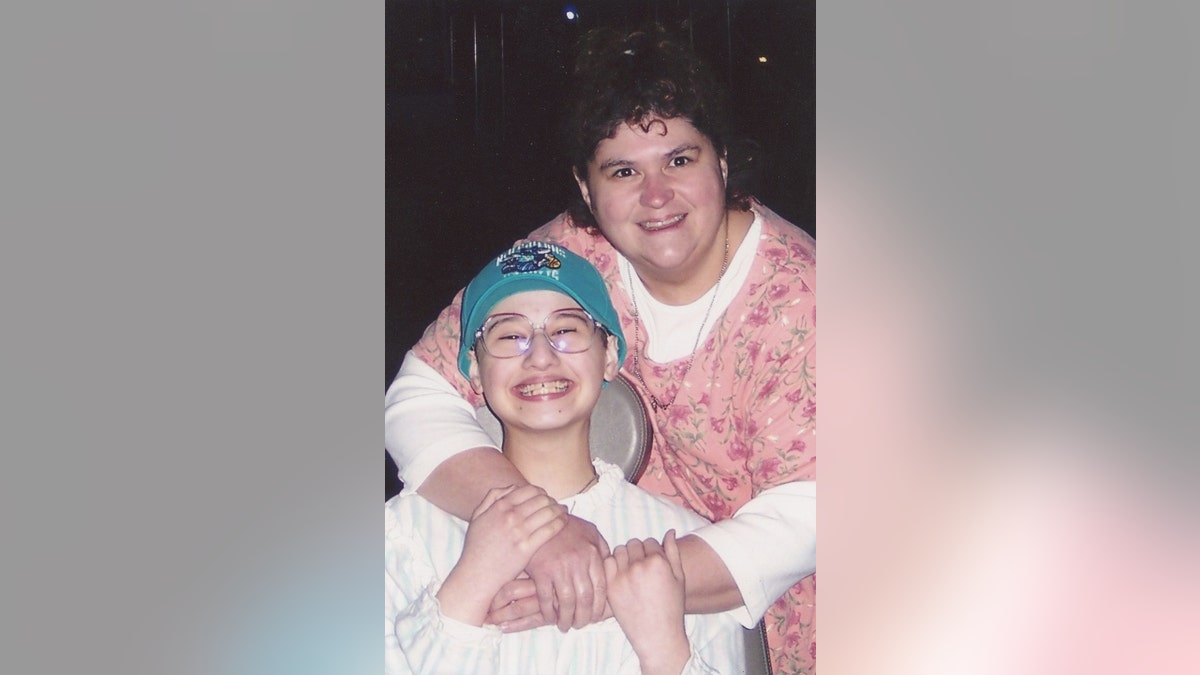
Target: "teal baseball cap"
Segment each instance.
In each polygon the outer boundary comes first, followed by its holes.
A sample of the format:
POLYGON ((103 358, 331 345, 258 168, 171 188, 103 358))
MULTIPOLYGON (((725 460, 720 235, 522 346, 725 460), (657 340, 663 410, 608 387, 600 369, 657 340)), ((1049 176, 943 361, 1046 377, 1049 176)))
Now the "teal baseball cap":
POLYGON ((469 353, 474 343, 475 334, 482 326, 492 308, 508 296, 521 292, 536 290, 553 290, 571 297, 618 341, 618 364, 623 364, 626 352, 626 341, 621 329, 617 313, 611 302, 605 282, 595 267, 585 259, 559 246, 542 242, 522 242, 502 253, 486 265, 468 285, 464 293, 460 317, 460 344, 458 366, 463 375, 469 378, 469 353))

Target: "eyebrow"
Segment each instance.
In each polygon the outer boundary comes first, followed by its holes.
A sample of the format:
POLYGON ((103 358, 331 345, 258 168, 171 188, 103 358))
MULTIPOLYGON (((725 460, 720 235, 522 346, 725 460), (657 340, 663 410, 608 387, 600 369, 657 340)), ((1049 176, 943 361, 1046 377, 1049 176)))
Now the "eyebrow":
MULTIPOLYGON (((691 151, 700 151, 700 146, 692 143, 687 143, 676 147, 662 155, 663 159, 669 159, 684 153, 691 151)), ((605 171, 611 168, 630 166, 634 163, 625 159, 615 158, 606 161, 598 166, 598 170, 605 171)))
MULTIPOLYGON (((517 317, 521 317, 532 324, 532 319, 528 316, 520 312, 499 312, 490 314, 484 318, 484 323, 493 319, 507 319, 517 317)), ((591 315, 585 309, 579 306, 567 306, 547 311, 546 316, 566 311, 576 311, 591 315)))

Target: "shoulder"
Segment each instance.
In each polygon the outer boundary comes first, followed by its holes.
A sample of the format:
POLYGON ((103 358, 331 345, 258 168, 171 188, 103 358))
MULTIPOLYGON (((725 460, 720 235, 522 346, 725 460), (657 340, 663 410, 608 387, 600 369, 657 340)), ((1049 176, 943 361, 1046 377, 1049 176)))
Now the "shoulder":
POLYGON ((807 325, 815 323, 816 285, 815 239, 757 202, 753 206, 761 225, 753 269, 744 285, 745 315, 738 317, 749 328, 762 331, 790 331, 802 316, 807 325), (790 322, 780 322, 782 315, 792 317, 790 322))
POLYGON ((762 232, 758 255, 779 272, 796 274, 811 280, 815 280, 815 239, 805 231, 775 213, 759 202, 754 202, 753 209, 758 215, 762 224, 762 232))
POLYGON ((527 238, 531 240, 542 241, 561 246, 586 259, 594 265, 606 279, 616 274, 616 253, 610 243, 599 232, 578 227, 565 211, 549 222, 535 230, 527 238))

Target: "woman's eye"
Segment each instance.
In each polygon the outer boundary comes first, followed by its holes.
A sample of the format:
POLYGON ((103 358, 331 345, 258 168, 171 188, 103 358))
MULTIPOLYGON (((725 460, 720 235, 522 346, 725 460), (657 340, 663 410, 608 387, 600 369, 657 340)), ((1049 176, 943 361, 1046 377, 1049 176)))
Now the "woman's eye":
POLYGON ((633 175, 633 169, 627 168, 620 168, 613 172, 613 177, 621 178, 628 177, 633 175))
POLYGON ((692 162, 691 158, 684 156, 678 156, 671 159, 671 165, 675 167, 679 167, 684 166, 692 162))

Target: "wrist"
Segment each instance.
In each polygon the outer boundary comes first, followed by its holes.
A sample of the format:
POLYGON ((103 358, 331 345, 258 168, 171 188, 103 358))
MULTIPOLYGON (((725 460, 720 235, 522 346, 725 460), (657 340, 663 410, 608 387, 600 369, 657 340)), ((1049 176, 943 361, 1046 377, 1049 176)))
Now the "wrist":
POLYGON ((456 568, 449 573, 436 595, 442 614, 457 621, 474 626, 483 626, 491 601, 500 588, 487 591, 488 585, 475 582, 456 568))
POLYGON ((636 650, 642 675, 680 675, 691 656, 690 644, 685 636, 681 635, 678 640, 673 640, 666 644, 659 643, 645 653, 636 650))

